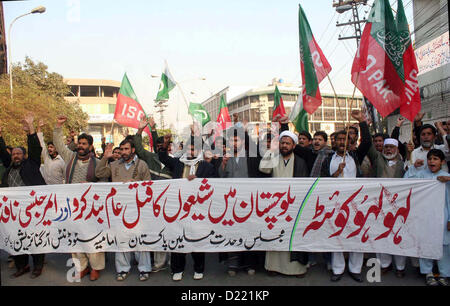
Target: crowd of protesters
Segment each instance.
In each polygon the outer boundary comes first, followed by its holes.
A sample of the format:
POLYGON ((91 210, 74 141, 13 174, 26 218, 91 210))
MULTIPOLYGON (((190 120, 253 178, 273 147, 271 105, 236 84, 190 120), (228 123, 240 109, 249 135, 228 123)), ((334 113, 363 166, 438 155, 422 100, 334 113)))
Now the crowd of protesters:
MULTIPOLYGON (((176 146, 172 142, 172 135, 157 136, 155 121, 151 118, 142 118, 136 134, 126 136, 119 146, 103 143, 101 156, 97 156, 93 147, 93 137, 85 133, 77 136, 75 132, 64 138, 63 131, 67 118, 60 115, 53 130, 53 138, 45 141, 41 129, 46 123, 42 121, 36 122, 30 113, 23 119, 23 128, 27 135, 27 147, 8 147, 3 140, 0 127, 0 169, 1 187, 8 187, 95 182, 123 182, 172 179, 219 178, 321 177, 348 178, 372 177, 377 178, 411 178, 436 179, 446 184, 445 210, 442 216, 445 220, 443 248, 443 257, 437 261, 386 254, 375 254, 381 265, 382 274, 393 270, 398 279, 405 277, 405 268, 408 263, 424 275, 426 284, 432 286, 447 285, 450 274, 450 229, 449 168, 450 164, 449 137, 450 122, 437 122, 433 124, 422 124, 423 114, 416 116, 411 142, 400 142, 400 129, 405 119, 400 118, 390 135, 379 133, 372 135, 362 112, 353 110, 352 117, 359 123, 329 135, 321 130, 312 135, 305 131, 298 133, 290 131, 288 117, 277 119, 278 131, 260 128, 256 139, 249 135, 246 123, 236 121, 233 125, 234 132, 216 136, 204 135, 193 126, 189 137, 176 146), (151 126, 153 145, 149 150, 144 149, 142 133, 147 125, 151 126)), ((307 274, 309 268, 317 264, 317 256, 322 256, 331 275, 330 281, 338 282, 347 270, 353 280, 363 282, 361 272, 365 257, 364 253, 350 252, 316 253, 268 251, 246 251, 240 252, 219 253, 219 261, 224 264, 230 278, 243 271, 252 276, 262 264, 270 276, 279 274, 303 277, 307 274)), ((157 272, 170 267, 173 281, 182 280, 186 262, 186 254, 173 252, 116 252, 115 257, 116 279, 123 282, 130 273, 133 263, 137 263, 140 281, 148 280, 151 272, 157 272)), ((105 266, 105 253, 75 253, 71 255, 80 261, 80 277, 88 275, 92 281, 97 280, 105 266)), ((30 272, 29 255, 10 256, 10 266, 17 270, 11 277, 16 278, 30 272)), ((205 253, 191 253, 194 264, 194 280, 202 279, 205 271, 205 253)), ((36 278, 42 274, 45 258, 44 254, 33 254, 31 277, 36 278)))

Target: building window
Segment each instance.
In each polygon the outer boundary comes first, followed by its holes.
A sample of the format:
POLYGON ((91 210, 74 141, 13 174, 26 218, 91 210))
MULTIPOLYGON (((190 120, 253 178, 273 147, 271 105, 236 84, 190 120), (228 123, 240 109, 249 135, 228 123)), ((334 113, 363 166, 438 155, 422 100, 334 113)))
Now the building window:
POLYGON ((81 95, 79 96, 84 97, 99 97, 99 86, 80 86, 80 91, 81 95))
POLYGON ((253 122, 257 122, 261 119, 259 117, 259 113, 258 109, 252 109, 250 110, 251 114, 251 120, 249 120, 253 122))
POLYGON ((337 103, 336 107, 345 108, 350 106, 348 105, 347 107, 346 100, 345 98, 338 98, 338 105, 337 103))
POLYGON ((250 111, 246 110, 248 111, 244 111, 243 114, 243 120, 248 121, 250 121, 250 116, 249 118, 250 111))
POLYGON ((283 94, 285 95, 282 95, 283 102, 284 101, 295 101, 297 100, 297 96, 295 95, 283 94))
POLYGON ((273 108, 272 107, 268 107, 269 121, 272 121, 273 115, 273 108))
POLYGON ((118 88, 115 87, 105 86, 103 87, 102 88, 103 92, 103 96, 106 97, 117 97, 118 92, 118 88))
POLYGON ((335 112, 334 108, 332 109, 330 109, 324 108, 324 120, 329 121, 333 121, 337 120, 335 118, 335 112))
POLYGON ((250 103, 254 103, 259 102, 259 96, 251 96, 250 99, 250 103))
POLYGON ((323 105, 327 107, 334 107, 334 98, 326 97, 327 98, 323 98, 323 105))
POLYGON ((269 94, 267 95, 268 101, 274 101, 274 94, 269 94))
POLYGON ((311 120, 317 121, 321 121, 323 120, 322 115, 322 107, 319 107, 311 116, 311 120))
POLYGON ((342 123, 335 123, 335 131, 340 131, 344 129, 344 124, 342 123))
POLYGON ((78 94, 79 86, 77 85, 71 85, 70 88, 70 92, 69 92, 65 95, 68 97, 78 96, 78 94))
POLYGON ((342 121, 347 120, 346 115, 346 109, 341 109, 341 111, 338 109, 336 109, 336 113, 337 121, 342 121))

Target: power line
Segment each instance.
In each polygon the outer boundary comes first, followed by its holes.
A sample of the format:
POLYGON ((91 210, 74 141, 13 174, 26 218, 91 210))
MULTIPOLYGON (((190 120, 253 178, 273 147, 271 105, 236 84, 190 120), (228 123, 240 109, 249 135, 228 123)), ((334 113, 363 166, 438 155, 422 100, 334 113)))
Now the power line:
POLYGON ((319 39, 318 43, 320 43, 323 38, 327 32, 329 27, 330 26, 332 22, 335 18, 337 16, 337 12, 335 11, 332 18, 330 20, 327 26, 326 27, 325 31, 324 31, 319 39))

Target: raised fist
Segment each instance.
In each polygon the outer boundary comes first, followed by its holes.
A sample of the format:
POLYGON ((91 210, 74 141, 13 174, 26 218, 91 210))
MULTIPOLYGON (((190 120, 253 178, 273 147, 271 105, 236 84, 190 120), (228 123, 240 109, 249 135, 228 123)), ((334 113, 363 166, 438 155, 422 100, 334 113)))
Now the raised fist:
POLYGON ((67 121, 67 117, 63 115, 61 115, 57 117, 57 127, 62 127, 67 121))
POLYGON ((363 113, 359 110, 354 110, 351 112, 351 116, 356 120, 359 122, 361 122, 365 121, 365 117, 363 113))

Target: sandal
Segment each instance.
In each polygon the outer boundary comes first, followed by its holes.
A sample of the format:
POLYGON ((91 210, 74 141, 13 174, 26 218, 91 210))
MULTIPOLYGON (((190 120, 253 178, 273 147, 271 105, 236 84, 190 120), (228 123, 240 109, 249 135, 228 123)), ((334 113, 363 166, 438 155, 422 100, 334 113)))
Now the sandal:
POLYGON ((145 281, 149 279, 149 273, 147 272, 140 272, 139 279, 141 281, 145 281))
POLYGON ((437 283, 438 281, 439 285, 444 286, 448 286, 448 279, 445 277, 441 277, 443 276, 437 278, 437 283))
POLYGON ((426 285, 429 286, 438 286, 439 284, 438 280, 436 280, 436 278, 432 275, 427 275, 426 278, 426 285))
POLYGON ((128 276, 128 272, 119 272, 118 274, 117 272, 116 279, 118 281, 124 281, 127 277, 128 276))

